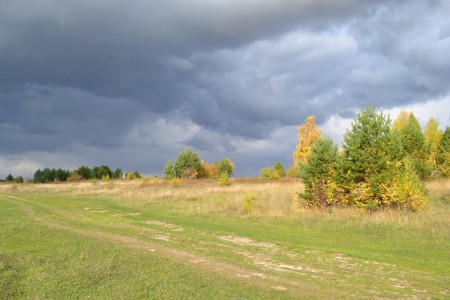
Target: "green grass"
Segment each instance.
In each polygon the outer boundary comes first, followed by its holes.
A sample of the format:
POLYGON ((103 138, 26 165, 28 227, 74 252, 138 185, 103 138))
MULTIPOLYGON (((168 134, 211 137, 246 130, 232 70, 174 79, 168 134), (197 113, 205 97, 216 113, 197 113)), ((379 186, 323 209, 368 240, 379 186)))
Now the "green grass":
POLYGON ((0 185, 0 299, 252 299, 345 298, 358 299, 387 298, 423 298, 446 299, 450 297, 450 180, 429 183, 430 206, 426 210, 415 213, 389 210, 371 214, 353 209, 301 210, 292 205, 292 194, 302 188, 296 181, 234 181, 231 186, 219 187, 215 181, 201 181, 173 186, 157 181, 136 181, 41 185, 0 185), (250 194, 257 196, 250 211, 245 205, 245 197, 250 194))

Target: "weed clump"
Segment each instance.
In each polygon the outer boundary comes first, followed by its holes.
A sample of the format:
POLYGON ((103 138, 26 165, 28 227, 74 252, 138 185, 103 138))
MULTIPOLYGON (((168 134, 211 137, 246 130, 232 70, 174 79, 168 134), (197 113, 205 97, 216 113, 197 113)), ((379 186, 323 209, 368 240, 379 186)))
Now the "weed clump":
POLYGON ((227 173, 223 173, 219 176, 218 181, 218 185, 221 186, 229 186, 231 183, 230 179, 227 173))
POLYGON ((182 179, 178 178, 172 178, 168 180, 170 186, 174 187, 178 187, 179 186, 183 183, 182 179))
POLYGON ((257 199, 255 194, 247 194, 244 198, 242 206, 242 209, 244 213, 250 213, 256 209, 256 203, 257 199))

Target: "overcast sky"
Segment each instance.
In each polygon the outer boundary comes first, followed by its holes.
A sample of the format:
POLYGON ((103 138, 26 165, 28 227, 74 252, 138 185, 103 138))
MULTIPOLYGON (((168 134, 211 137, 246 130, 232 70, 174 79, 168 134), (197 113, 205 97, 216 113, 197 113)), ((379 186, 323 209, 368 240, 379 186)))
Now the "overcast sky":
POLYGON ((104 164, 126 170, 138 170, 142 173, 160 175, 167 160, 174 159, 180 150, 191 148, 208 162, 228 157, 237 163, 237 176, 258 175, 261 168, 272 165, 279 159, 287 168, 292 162, 292 153, 297 142, 297 128, 308 115, 315 115, 320 128, 339 145, 356 112, 371 103, 395 116, 402 109, 413 111, 423 126, 431 116, 438 120, 442 130, 450 123, 450 0, 410 1, 314 0, 59 0, 0 0, 0 179, 9 174, 31 177, 37 168, 72 168, 82 165, 92 166, 104 164))

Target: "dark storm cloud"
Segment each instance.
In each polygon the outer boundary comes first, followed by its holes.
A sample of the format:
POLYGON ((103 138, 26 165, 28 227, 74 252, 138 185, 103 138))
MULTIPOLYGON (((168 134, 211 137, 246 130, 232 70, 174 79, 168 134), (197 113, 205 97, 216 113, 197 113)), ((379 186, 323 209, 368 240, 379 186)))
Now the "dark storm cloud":
POLYGON ((121 1, 55 1, 45 0, 31 1, 18 0, 2 3, 0 13, 0 48, 2 52, 0 78, 4 86, 20 86, 24 83, 46 85, 69 86, 99 94, 117 97, 134 97, 142 99, 150 106, 153 102, 159 109, 162 101, 173 103, 181 96, 176 94, 165 95, 176 80, 164 60, 173 56, 182 57, 196 51, 207 51, 224 47, 238 47, 263 37, 273 36, 292 26, 326 26, 338 22, 355 11, 361 10, 367 6, 356 1, 251 1, 144 1, 129 3, 121 1))
MULTIPOLYGON (((152 161, 143 171, 158 172, 169 157, 188 146, 200 151, 205 158, 216 160, 224 156, 231 156, 247 170, 259 168, 262 161, 281 159, 288 161, 295 143, 295 127, 313 113, 321 124, 332 116, 352 117, 357 109, 371 102, 378 106, 389 108, 448 96, 450 23, 444 12, 450 9, 447 1, 272 0, 184 1, 112 1, 0 0, 0 138, 2 142, 0 154, 17 155, 23 154, 28 160, 10 156, 9 161, 21 161, 15 165, 22 165, 31 160, 46 164, 51 160, 46 154, 63 157, 72 164, 103 161, 136 168, 140 160, 152 161)), ((12 165, 0 162, 0 167, 12 165)))
MULTIPOLYGON (((436 4, 428 6, 426 2, 409 2, 394 4, 379 7, 371 14, 355 17, 347 25, 335 30, 330 30, 319 33, 303 29, 293 31, 281 38, 259 41, 242 48, 218 51, 197 56, 198 72, 197 83, 209 89, 210 97, 223 99, 222 105, 228 113, 228 119, 238 116, 238 120, 246 119, 240 114, 246 113, 247 120, 258 124, 271 119, 280 121, 282 125, 294 124, 309 114, 315 114, 321 123, 333 113, 348 117, 350 111, 371 103, 386 108, 413 103, 448 95, 449 57, 443 50, 450 50, 450 39, 448 33, 449 22, 445 16, 436 12, 436 4)), ((208 122, 200 115, 193 115, 198 122, 208 122)))
POLYGON ((139 120, 140 116, 139 111, 140 105, 130 100, 105 98, 69 88, 45 88, 28 85, 22 93, 0 97, 2 108, 0 112, 0 120, 5 129, 1 131, 2 145, 2 153, 14 153, 32 150, 51 151, 49 152, 60 150, 74 142, 81 141, 88 145, 115 147, 121 146, 120 139, 128 130, 134 120, 139 120))

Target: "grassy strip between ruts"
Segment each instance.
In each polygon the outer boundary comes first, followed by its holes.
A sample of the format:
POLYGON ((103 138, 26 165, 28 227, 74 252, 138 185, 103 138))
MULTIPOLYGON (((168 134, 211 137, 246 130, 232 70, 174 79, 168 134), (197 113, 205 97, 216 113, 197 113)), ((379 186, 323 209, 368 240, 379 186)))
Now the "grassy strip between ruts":
POLYGON ((2 186, 0 190, 0 256, 0 298, 42 299, 55 298, 111 298, 115 299, 166 298, 323 298, 373 298, 448 297, 449 275, 449 181, 429 184, 431 203, 426 211, 415 213, 392 211, 377 212, 371 215, 350 209, 335 209, 326 212, 296 209, 291 203, 292 193, 300 187, 294 182, 254 182, 234 183, 229 187, 218 187, 212 182, 172 187, 163 184, 135 183, 92 184, 88 183, 57 185, 2 186), (241 210, 244 199, 247 194, 254 194, 257 201, 250 212, 241 210))
MULTIPOLYGON (((8 217, 2 216, 1 221, 2 232, 0 262, 1 279, 0 292, 0 299, 85 299, 89 298, 100 299, 146 299, 153 298, 180 299, 193 298, 200 299, 223 298, 271 298, 283 296, 280 292, 270 288, 240 281, 238 285, 231 276, 222 276, 218 273, 200 269, 166 255, 155 255, 153 248, 143 249, 114 242, 114 239, 94 238, 74 232, 70 232, 66 228, 50 227, 39 222, 20 217, 20 208, 9 204, 7 209, 14 209, 8 217)), ((4 210, 5 206, 3 202, 0 209, 4 210)))

